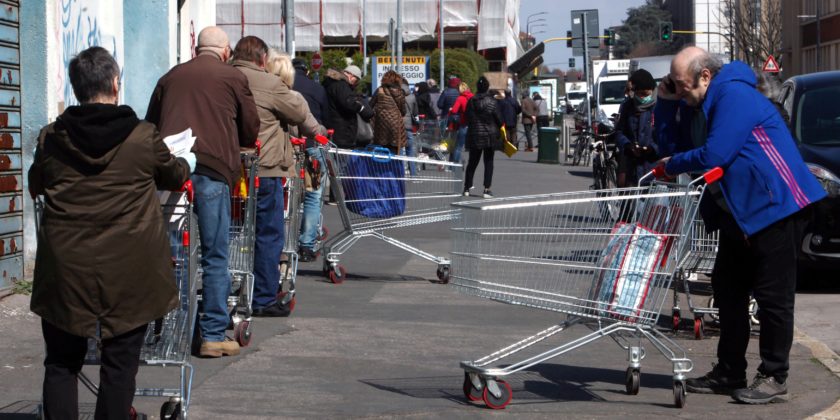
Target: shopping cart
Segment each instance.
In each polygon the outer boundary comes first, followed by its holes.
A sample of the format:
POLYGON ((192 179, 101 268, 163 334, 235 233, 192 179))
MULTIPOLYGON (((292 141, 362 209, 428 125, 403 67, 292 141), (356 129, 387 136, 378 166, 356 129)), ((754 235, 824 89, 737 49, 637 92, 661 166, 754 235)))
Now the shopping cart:
POLYGON ((251 323, 254 277, 253 273, 254 261, 256 210, 257 193, 259 186, 259 180, 257 172, 257 165, 260 147, 258 142, 255 149, 244 149, 240 154, 242 165, 241 177, 231 193, 231 215, 229 253, 229 270, 231 278, 231 293, 228 299, 228 310, 230 314, 234 337, 240 346, 247 347, 251 340, 251 323))
POLYGON ((344 230, 324 244, 324 274, 334 283, 342 283, 346 277, 345 268, 339 264, 339 257, 346 252, 361 238, 373 237, 434 263, 438 264, 437 275, 439 280, 444 283, 449 281, 450 259, 426 252, 386 234, 386 230, 455 220, 461 211, 449 205, 460 195, 462 165, 443 161, 431 162, 423 159, 392 155, 388 149, 378 147, 354 151, 332 148, 327 153, 331 187, 338 204, 344 230), (416 165, 416 173, 411 175, 408 167, 412 164, 416 165))
MULTIPOLYGON (((162 318, 151 322, 148 327, 140 355, 141 364, 146 366, 179 367, 180 378, 177 387, 162 387, 136 388, 135 396, 152 397, 169 397, 161 406, 160 419, 187 419, 191 398, 191 390, 194 370, 190 360, 197 309, 197 282, 199 254, 198 245, 197 224, 192 212, 192 185, 188 180, 183 193, 163 192, 161 206, 171 241, 172 259, 180 300, 179 305, 162 318)), ((88 351, 84 364, 89 365, 100 365, 99 347, 96 340, 91 338, 88 342, 88 351)), ((98 385, 81 370, 77 377, 84 386, 96 396, 98 393, 98 385)), ((35 201, 36 227, 40 227, 44 206, 43 200, 39 197, 35 201)), ((128 417, 133 420, 139 417, 133 406, 128 417)), ((43 418, 40 405, 37 418, 43 418)))
MULTIPOLYGON (((626 391, 633 395, 639 391, 641 361, 647 356, 641 342, 644 337, 672 363, 674 402, 679 408, 685 405, 685 376, 694 366, 684 350, 655 327, 672 281, 673 258, 669 256, 670 250, 680 244, 683 225, 692 219, 697 208, 692 198, 703 193, 703 177, 686 186, 657 182, 648 186, 615 190, 611 196, 595 191, 587 191, 453 203, 463 212, 457 227, 453 229, 452 283, 459 292, 503 302, 563 313, 567 318, 560 323, 475 361, 460 363, 465 372, 463 391, 469 401, 485 401, 488 408, 503 409, 512 399, 512 388, 501 378, 536 365, 607 336, 611 337, 627 352, 626 391), (593 332, 556 346, 551 346, 545 340, 577 324, 588 326, 593 332), (610 202, 622 209, 625 217, 618 221, 602 211, 602 202, 610 202), (527 348, 538 354, 525 356, 503 367, 491 366, 527 348)), ((723 171, 716 170, 707 175, 708 183, 718 178, 723 171)))
POLYGON ((433 118, 428 119, 422 114, 418 116, 419 123, 414 138, 416 152, 418 158, 442 161, 447 161, 449 157, 449 148, 451 143, 447 144, 446 140, 452 140, 446 136, 451 136, 450 132, 446 130, 442 130, 437 120, 433 118))
MULTIPOLYGON (((710 280, 711 275, 718 249, 719 231, 708 232, 698 212, 692 222, 686 226, 689 230, 685 235, 686 240, 676 254, 677 264, 673 294, 672 322, 674 331, 679 331, 682 323, 680 303, 680 287, 685 295, 689 309, 693 316, 693 330, 696 339, 701 339, 705 336, 706 318, 707 314, 712 321, 718 320, 718 310, 714 302, 710 280), (709 297, 705 306, 698 305, 691 293, 698 293, 709 297)), ((758 305, 754 298, 751 298, 749 304, 750 321, 753 326, 758 326, 759 322, 757 317, 758 305)))

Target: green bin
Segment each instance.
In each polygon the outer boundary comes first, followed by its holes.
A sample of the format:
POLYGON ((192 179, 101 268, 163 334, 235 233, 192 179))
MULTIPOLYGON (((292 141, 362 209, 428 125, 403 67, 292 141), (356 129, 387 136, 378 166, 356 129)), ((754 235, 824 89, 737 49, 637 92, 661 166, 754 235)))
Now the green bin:
POLYGON ((547 163, 558 164, 559 162, 560 136, 561 130, 555 127, 543 127, 539 129, 538 140, 538 157, 537 162, 542 163, 547 163))
POLYGON ((554 116, 553 120, 554 124, 554 127, 562 127, 563 124, 564 114, 563 112, 554 112, 554 116))

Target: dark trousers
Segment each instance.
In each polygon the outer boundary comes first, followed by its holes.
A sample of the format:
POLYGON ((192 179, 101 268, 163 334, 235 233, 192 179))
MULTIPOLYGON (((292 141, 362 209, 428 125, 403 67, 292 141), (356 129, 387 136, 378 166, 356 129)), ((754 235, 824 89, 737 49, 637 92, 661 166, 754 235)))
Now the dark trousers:
POLYGON ((532 135, 531 131, 533 127, 533 123, 526 123, 528 124, 523 123, 523 127, 525 138, 526 136, 527 148, 529 149, 533 148, 532 135))
MULTIPOLYGON (((77 376, 81 370, 87 351, 87 338, 70 334, 42 320, 43 336, 46 344, 45 373, 43 387, 43 400, 45 419, 78 419, 78 397, 77 376)), ((147 325, 143 326, 116 337, 102 340, 99 388, 94 419, 128 419, 136 387, 135 378, 139 367, 141 346, 142 348, 147 325)))
POLYGON ((254 258, 254 289, 252 305, 254 309, 262 309, 274 304, 279 288, 280 273, 278 266, 285 242, 284 208, 283 177, 261 177, 257 195, 254 258))
POLYGON ((757 370, 762 374, 775 377, 777 381, 784 382, 788 376, 789 356, 793 338, 797 256, 807 218, 808 208, 777 222, 746 239, 721 231, 718 253, 712 275, 712 283, 715 301, 719 309, 721 335, 718 343, 717 356, 722 367, 733 377, 742 377, 746 375, 747 361, 745 356, 750 337, 748 306, 751 290, 759 308, 760 333, 759 344, 761 363, 757 370))
POLYGON ((547 127, 550 125, 550 121, 549 116, 545 115, 541 116, 537 116, 537 120, 536 122, 538 129, 543 127, 547 127))
POLYGON ((493 173, 494 149, 490 148, 483 149, 469 149, 469 158, 465 178, 465 191, 469 190, 473 185, 473 181, 474 175, 480 160, 483 154, 484 170, 484 188, 487 189, 491 188, 493 173))

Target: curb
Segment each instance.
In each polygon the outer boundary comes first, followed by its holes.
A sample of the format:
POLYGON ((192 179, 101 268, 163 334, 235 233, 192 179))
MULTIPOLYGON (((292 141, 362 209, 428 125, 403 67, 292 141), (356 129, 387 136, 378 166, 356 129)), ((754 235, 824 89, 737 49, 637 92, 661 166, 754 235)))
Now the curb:
MULTIPOLYGON (((823 365, 836 376, 840 379, 840 356, 823 343, 809 336, 797 327, 794 327, 794 341, 810 349, 813 356, 823 365)), ((812 420, 840 419, 840 399, 830 407, 821 412, 808 417, 807 419, 812 420)))

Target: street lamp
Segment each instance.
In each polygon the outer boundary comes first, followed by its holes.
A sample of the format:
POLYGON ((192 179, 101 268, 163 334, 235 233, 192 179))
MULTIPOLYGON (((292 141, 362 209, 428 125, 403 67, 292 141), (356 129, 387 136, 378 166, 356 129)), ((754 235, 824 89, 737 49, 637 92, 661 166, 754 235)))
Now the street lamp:
POLYGON ((532 23, 531 18, 536 16, 545 15, 549 13, 544 11, 542 12, 538 12, 527 16, 526 21, 526 34, 529 33, 529 28, 531 21, 532 23))

